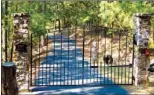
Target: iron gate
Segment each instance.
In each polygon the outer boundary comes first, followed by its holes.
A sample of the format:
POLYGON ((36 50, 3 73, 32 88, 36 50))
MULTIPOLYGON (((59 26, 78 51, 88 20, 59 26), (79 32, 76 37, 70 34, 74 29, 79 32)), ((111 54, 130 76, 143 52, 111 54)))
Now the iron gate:
POLYGON ((42 35, 38 39, 32 33, 31 46, 31 59, 30 82, 32 86, 63 85, 111 85, 115 84, 126 85, 133 84, 132 76, 133 72, 132 66, 133 62, 133 56, 134 58, 133 51, 134 53, 133 36, 132 31, 115 29, 89 24, 85 25, 65 28, 56 27, 48 31, 48 33, 44 37, 45 39, 42 43, 42 35), (35 43, 37 39, 39 43, 35 43))

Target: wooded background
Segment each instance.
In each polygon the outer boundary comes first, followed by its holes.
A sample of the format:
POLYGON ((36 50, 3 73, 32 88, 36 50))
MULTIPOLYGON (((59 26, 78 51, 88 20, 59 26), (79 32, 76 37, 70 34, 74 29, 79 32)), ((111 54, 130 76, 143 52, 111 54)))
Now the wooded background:
MULTIPOLYGON (((12 1, 2 1, 2 53, 2 61, 5 61, 5 57, 6 55, 8 59, 9 58, 11 50, 11 45, 13 37, 13 26, 12 21, 13 19, 11 15, 15 13, 25 12, 30 13, 30 32, 34 34, 36 37, 42 35, 46 34, 47 30, 54 28, 53 20, 54 21, 58 20, 61 22, 61 26, 65 28, 66 27, 71 26, 73 27, 76 23, 79 25, 83 24, 89 21, 93 21, 93 24, 98 24, 107 27, 109 27, 121 29, 134 29, 133 18, 133 14, 136 13, 154 13, 154 2, 150 1, 145 1, 141 0, 135 1, 60 1, 56 2, 44 1, 40 2, 34 1, 20 1, 14 0, 12 1), (6 46, 8 48, 5 50, 6 46), (8 53, 3 53, 6 52, 8 53)), ((151 27, 153 30, 154 24, 153 20, 151 23, 152 27, 151 27)), ((35 39, 36 44, 38 41, 38 39, 35 39)))

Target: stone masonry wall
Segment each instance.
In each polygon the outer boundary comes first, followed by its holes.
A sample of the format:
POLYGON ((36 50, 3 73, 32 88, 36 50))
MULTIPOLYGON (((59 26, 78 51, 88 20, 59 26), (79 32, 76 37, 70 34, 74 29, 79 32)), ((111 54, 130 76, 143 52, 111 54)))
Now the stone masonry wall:
POLYGON ((19 86, 23 84, 23 83, 26 82, 26 81, 27 77, 26 79, 27 70, 29 62, 29 55, 30 51, 29 53, 30 44, 29 29, 29 17, 30 17, 28 13, 14 13, 13 16, 13 24, 14 28, 13 31, 14 29, 13 40, 14 47, 13 54, 13 59, 12 61, 16 63, 17 69, 17 78, 18 84, 19 86))
POLYGON ((147 14, 137 14, 134 16, 135 32, 135 38, 137 51, 135 53, 134 65, 134 69, 135 85, 138 86, 140 84, 145 83, 147 80, 148 74, 148 70, 147 70, 149 66, 150 62, 150 61, 149 57, 145 54, 146 47, 147 49, 149 45, 148 45, 150 34, 150 20, 151 16, 147 14))

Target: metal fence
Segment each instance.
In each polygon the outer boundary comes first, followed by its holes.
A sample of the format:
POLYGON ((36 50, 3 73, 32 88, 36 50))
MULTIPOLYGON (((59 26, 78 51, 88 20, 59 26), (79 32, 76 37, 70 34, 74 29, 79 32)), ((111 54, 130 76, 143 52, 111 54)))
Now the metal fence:
POLYGON ((30 82, 31 86, 45 86, 50 85, 48 86, 65 85, 112 85, 116 84, 125 85, 129 85, 133 84, 133 62, 134 54, 133 35, 132 30, 124 30, 114 29, 106 27, 95 25, 90 23, 81 26, 77 25, 73 27, 61 28, 54 27, 56 28, 49 30, 47 34, 43 36, 44 40, 42 42, 42 36, 36 37, 32 33, 31 44, 31 53, 32 59, 31 57, 30 82), (37 38, 39 43, 34 43, 37 38))

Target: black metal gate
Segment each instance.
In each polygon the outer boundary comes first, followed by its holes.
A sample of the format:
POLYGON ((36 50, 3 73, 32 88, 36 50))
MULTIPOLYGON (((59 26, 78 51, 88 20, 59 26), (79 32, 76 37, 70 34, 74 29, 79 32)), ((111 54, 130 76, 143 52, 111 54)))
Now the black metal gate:
POLYGON ((111 85, 115 84, 126 85, 133 84, 132 75, 133 71, 132 67, 134 54, 133 56, 134 49, 133 42, 133 35, 131 30, 124 30, 114 29, 106 27, 96 25, 96 26, 88 23, 87 25, 71 27, 64 28, 56 27, 48 31, 46 35, 41 36, 37 38, 32 33, 31 48, 32 55, 31 61, 30 80, 31 86, 45 86, 50 85, 48 86, 61 85, 111 85), (39 43, 36 43, 36 40, 38 40, 39 43), (40 39, 44 38, 44 40, 40 39))

